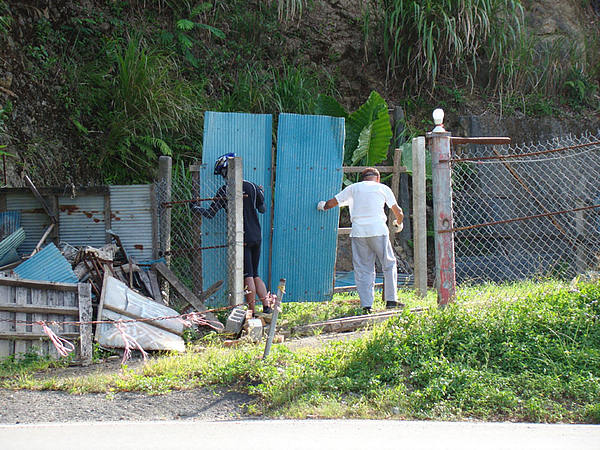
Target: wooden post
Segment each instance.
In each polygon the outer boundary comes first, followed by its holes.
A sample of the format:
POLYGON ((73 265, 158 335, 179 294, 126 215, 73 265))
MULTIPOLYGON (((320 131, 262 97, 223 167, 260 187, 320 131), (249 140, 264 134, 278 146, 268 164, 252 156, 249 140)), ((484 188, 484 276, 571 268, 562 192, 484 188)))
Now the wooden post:
POLYGON ((434 228, 436 275, 436 285, 438 293, 438 306, 442 308, 454 300, 456 280, 455 273, 454 240, 454 232, 438 233, 443 230, 449 230, 453 227, 450 154, 450 139, 451 133, 447 132, 440 126, 441 130, 427 134, 431 143, 433 190, 434 228))
MULTIPOLYGON (((203 266, 202 245, 202 224, 203 218, 201 214, 194 214, 192 217, 192 248, 194 249, 192 252, 192 260, 191 273, 194 293, 197 295, 203 291, 203 266)), ((192 185, 191 194, 193 198, 202 198, 200 190, 200 165, 193 165, 189 167, 192 177, 192 185)))
MULTIPOLYGON (((409 219, 410 213, 410 199, 408 187, 408 175, 405 170, 398 174, 398 191, 395 195, 399 205, 402 209, 405 215, 404 226, 398 237, 404 250, 406 255, 409 256, 411 249, 407 242, 412 239, 412 227, 409 219)), ((399 148, 405 143, 406 139, 404 131, 405 127, 405 114, 402 107, 397 106, 394 110, 394 121, 395 125, 394 134, 394 140, 395 146, 399 148)), ((394 160, 394 166, 400 165, 400 161, 394 160)), ((398 158, 401 159, 401 152, 398 158)))
POLYGON ((232 307, 243 303, 244 297, 243 257, 244 249, 243 208, 243 167, 241 157, 228 158, 227 185, 228 209, 227 218, 228 240, 228 281, 229 303, 232 307))
POLYGON ((281 278, 279 282, 276 303, 273 307, 273 312, 269 329, 267 341, 264 352, 263 359, 266 359, 270 352, 276 329, 277 318, 278 318, 279 307, 282 303, 282 299, 285 292, 286 279, 281 278))
POLYGON ((423 297, 427 296, 427 235, 426 212, 426 160, 425 137, 418 137, 412 139, 412 152, 413 172, 412 176, 413 192, 413 222, 414 244, 414 286, 417 295, 423 297))
MULTIPOLYGON (((401 167, 402 149, 396 148, 394 153, 392 178, 391 185, 391 189, 395 197, 398 202, 398 198, 400 190, 400 184, 401 167)), ((393 221, 395 217, 391 210, 390 210, 388 214, 388 227, 390 231, 390 239, 393 246, 395 235, 393 231, 393 221)), ((404 223, 406 223, 408 216, 408 212, 406 210, 404 223)), ((403 207, 400 205, 401 209, 403 207)))

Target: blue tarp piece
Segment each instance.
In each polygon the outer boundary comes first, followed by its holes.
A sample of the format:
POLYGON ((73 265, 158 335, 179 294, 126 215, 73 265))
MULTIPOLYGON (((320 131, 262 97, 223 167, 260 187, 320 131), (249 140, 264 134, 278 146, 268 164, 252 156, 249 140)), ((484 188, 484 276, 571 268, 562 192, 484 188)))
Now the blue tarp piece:
POLYGON ((167 262, 165 258, 160 258, 158 259, 146 261, 138 262, 135 264, 139 266, 146 272, 148 272, 152 265, 156 263, 161 263, 167 264, 167 262))
POLYGON ((20 278, 24 279, 64 283, 76 283, 79 281, 70 264, 57 247, 53 243, 49 243, 40 251, 14 269, 14 271, 20 278))
POLYGON ((273 237, 271 291, 276 293, 279 279, 286 279, 284 302, 316 302, 330 300, 333 293, 339 207, 323 212, 316 209, 317 201, 331 199, 342 187, 343 171, 342 167, 345 133, 345 119, 326 116, 308 116, 282 113, 279 117, 273 237))

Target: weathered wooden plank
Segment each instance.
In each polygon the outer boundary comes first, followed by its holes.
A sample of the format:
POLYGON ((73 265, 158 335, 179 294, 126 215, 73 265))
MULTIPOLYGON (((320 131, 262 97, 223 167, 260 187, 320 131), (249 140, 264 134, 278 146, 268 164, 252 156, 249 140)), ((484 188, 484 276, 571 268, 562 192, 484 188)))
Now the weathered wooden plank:
POLYGON ((204 304, 186 287, 163 262, 153 264, 153 266, 160 275, 167 280, 170 284, 180 295, 186 301, 198 311, 205 313, 206 318, 215 329, 223 330, 224 328, 223 324, 212 313, 208 311, 204 304))
MULTIPOLYGON (((12 339, 17 340, 17 342, 23 341, 23 344, 29 341, 44 339, 46 339, 49 337, 44 333, 17 332, 4 332, 0 332, 0 339, 12 339)), ((60 337, 67 337, 75 339, 79 336, 79 333, 60 333, 60 337)), ((24 353, 20 351, 16 351, 17 354, 24 353)))
MULTIPOLYGON (((70 332, 79 333, 79 326, 72 322, 77 322, 79 318, 79 313, 75 318, 69 315, 60 314, 61 320, 64 324, 62 331, 66 332, 70 332)), ((78 293, 66 292, 63 295, 63 308, 75 308, 79 309, 78 304, 78 293)))
MULTIPOLYGON (((52 290, 48 290, 48 305, 53 306, 62 307, 64 302, 62 296, 62 292, 52 290)), ((55 313, 51 313, 53 314, 48 314, 48 321, 53 322, 62 322, 63 316, 55 313)), ((52 346, 49 350, 49 355, 55 358, 59 358, 58 351, 52 346)), ((62 335, 61 330, 60 331, 56 325, 49 325, 50 328, 54 333, 62 335)))
MULTIPOLYGON (((407 166, 399 166, 397 169, 393 166, 373 166, 381 173, 392 173, 396 170, 402 173, 407 171, 407 166)), ((360 173, 369 166, 343 166, 343 173, 360 173)))
MULTIPOLYGON (((334 289, 334 293, 338 293, 351 292, 358 290, 357 289, 355 285, 353 286, 345 286, 335 287, 334 289)), ((382 289, 383 287, 383 283, 375 283, 374 288, 377 289, 382 289)))
MULTIPOLYGON (((13 331, 13 325, 14 313, 12 312, 0 309, 0 334, 6 332, 13 331)), ((0 300, 5 304, 10 301, 14 302, 14 287, 0 285, 0 300)), ((13 344, 10 340, 0 339, 0 358, 9 356, 13 354, 13 344)))
POLYGON ((392 317, 402 314, 403 310, 401 309, 397 309, 374 314, 357 316, 338 319, 333 319, 328 321, 310 324, 294 328, 292 332, 298 335, 307 335, 314 334, 318 332, 344 332, 354 330, 385 321, 392 317))
POLYGON ((82 365, 86 366, 92 363, 93 346, 92 337, 92 327, 91 323, 92 319, 92 314, 91 285, 88 283, 80 283, 78 286, 78 297, 79 319, 81 323, 79 326, 80 352, 80 358, 82 365))
MULTIPOLYGON (((15 314, 15 328, 16 334, 27 334, 28 332, 27 328, 25 323, 27 319, 27 313, 17 312, 15 314)), ((15 303, 18 305, 26 305, 27 299, 28 289, 23 287, 17 287, 15 291, 15 303)), ((27 352, 28 348, 27 344, 25 340, 20 340, 15 342, 15 354, 22 354, 27 352)))
MULTIPOLYGON (((101 294, 97 310, 97 316, 96 320, 99 322, 102 321, 102 314, 104 306, 107 288, 107 286, 109 275, 105 274, 101 291, 101 294)), ((101 326, 99 324, 96 326, 96 330, 94 338, 97 341, 100 335, 100 330, 101 326)))
POLYGON ((152 290, 152 296, 155 301, 159 303, 164 304, 160 287, 158 280, 156 271, 150 268, 148 275, 150 282, 152 290))
POLYGON ((27 280, 12 278, 4 278, 0 277, 0 286, 12 286, 33 288, 44 289, 49 289, 59 291, 77 291, 77 284, 71 283, 63 283, 43 281, 31 280, 27 280))
MULTIPOLYGON (((42 305, 46 307, 47 303, 47 291, 38 289, 30 289, 31 301, 31 305, 22 305, 27 315, 32 317, 33 325, 30 332, 33 334, 43 334, 43 327, 35 322, 44 321, 47 319, 47 313, 43 313, 39 311, 33 311, 32 309, 42 305)), ((39 355, 49 355, 49 344, 47 340, 39 342, 39 355)))
MULTIPOLYGON (((14 305, 0 304, 0 311, 21 312, 32 314, 58 314, 72 316, 78 316, 79 312, 79 308, 77 307, 64 306, 62 307, 27 305, 14 305)), ((47 318, 35 319, 38 320, 48 320, 47 318)))
POLYGON ((150 280, 149 276, 147 275, 145 271, 140 269, 137 273, 136 271, 136 276, 140 279, 146 290, 150 295, 153 299, 153 287, 150 280))

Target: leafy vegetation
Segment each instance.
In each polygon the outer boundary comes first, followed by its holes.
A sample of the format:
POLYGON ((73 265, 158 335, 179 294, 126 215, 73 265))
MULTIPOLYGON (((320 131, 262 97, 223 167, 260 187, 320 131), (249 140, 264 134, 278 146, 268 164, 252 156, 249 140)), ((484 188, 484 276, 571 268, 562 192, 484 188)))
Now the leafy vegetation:
POLYGON ((354 113, 348 114, 336 100, 328 96, 323 95, 319 96, 317 105, 314 113, 339 117, 344 117, 346 125, 346 136, 344 148, 344 164, 349 165, 374 165, 383 161, 387 158, 388 150, 392 136, 389 113, 386 103, 377 92, 372 92, 366 102, 354 113))
MULTIPOLYGON (((600 285, 583 283, 575 288, 549 282, 542 283, 537 291, 519 285, 496 287, 489 301, 472 302, 478 292, 486 291, 487 287, 475 287, 459 292, 457 302, 442 310, 434 307, 408 311, 374 328, 362 338, 293 351, 282 345, 274 345, 268 359, 262 360, 262 348, 251 345, 224 349, 214 335, 207 336, 183 355, 161 356, 148 363, 139 372, 126 368, 119 374, 73 379, 35 379, 23 372, 4 373, 3 388, 60 389, 75 393, 135 390, 156 394, 214 384, 235 386, 255 395, 257 401, 248 407, 255 413, 277 417, 386 418, 461 420, 468 419, 502 421, 600 423, 600 285)), ((357 306, 345 295, 328 304, 284 304, 283 318, 301 322, 300 317, 329 317, 348 313, 357 306)))
MULTIPOLYGON (((349 21, 358 43, 344 44, 347 50, 330 46, 324 51, 320 40, 306 31, 317 27, 310 13, 320 5, 300 0, 250 3, 238 0, 223 3, 150 1, 143 8, 123 1, 80 5, 59 20, 34 8, 24 10, 31 12, 31 28, 22 52, 30 86, 56 86, 53 100, 64 107, 72 127, 80 138, 81 155, 106 183, 152 182, 157 156, 168 155, 185 160, 197 158, 202 149, 202 113, 207 110, 277 114, 284 112, 304 114, 325 113, 347 118, 346 164, 373 164, 385 160, 391 132, 387 104, 402 105, 406 113, 406 139, 423 132, 429 124, 423 115, 431 110, 433 97, 438 105, 458 111, 467 107, 470 99, 479 97, 494 101, 502 114, 557 115, 565 108, 577 113, 598 110, 599 30, 590 28, 581 39, 574 37, 547 38, 533 33, 520 0, 373 0, 362 3, 349 21), (367 65, 388 74, 374 93, 374 81, 359 75, 367 65), (358 74, 344 74, 341 63, 351 58, 358 74)), ((24 29, 15 19, 19 6, 0 1, 0 37, 5 40, 24 29)), ((326 33, 335 33, 335 24, 327 24, 326 33)))

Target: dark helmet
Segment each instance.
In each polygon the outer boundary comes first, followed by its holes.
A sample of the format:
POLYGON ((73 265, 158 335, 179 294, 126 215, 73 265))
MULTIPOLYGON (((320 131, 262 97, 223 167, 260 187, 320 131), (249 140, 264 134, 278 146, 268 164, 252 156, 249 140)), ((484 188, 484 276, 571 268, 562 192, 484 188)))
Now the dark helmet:
POLYGON ((226 178, 227 174, 228 158, 232 158, 236 156, 236 154, 234 153, 227 153, 219 157, 215 163, 214 170, 214 174, 217 175, 221 175, 226 178))

